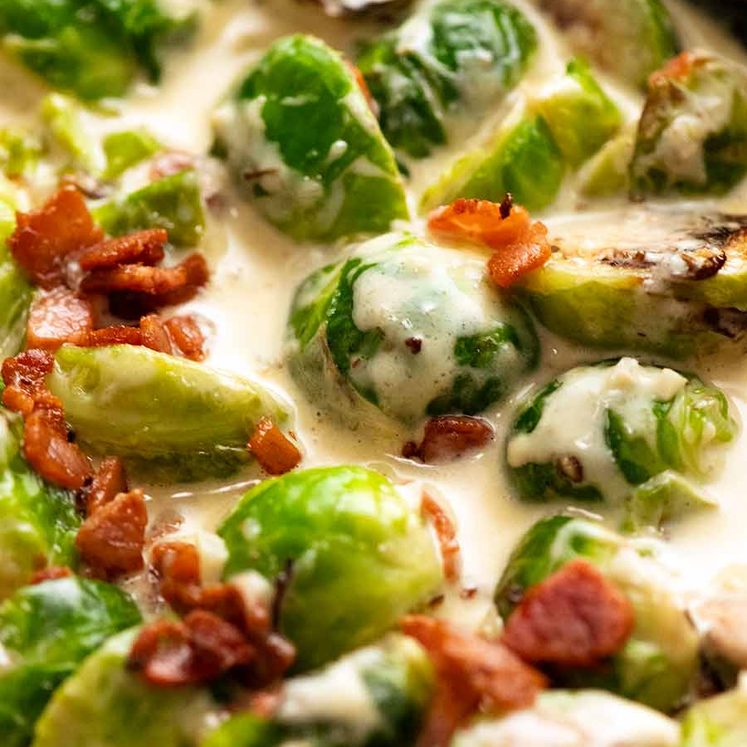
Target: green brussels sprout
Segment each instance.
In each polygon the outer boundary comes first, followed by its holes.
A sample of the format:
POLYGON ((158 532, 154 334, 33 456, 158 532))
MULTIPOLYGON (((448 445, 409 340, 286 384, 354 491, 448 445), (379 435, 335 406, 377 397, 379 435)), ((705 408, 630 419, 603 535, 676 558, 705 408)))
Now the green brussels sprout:
MULTIPOLYGON (((0 251, 0 361, 17 353, 22 346, 26 330, 26 323, 33 293, 32 289, 20 269, 3 247, 0 251)), ((7 226, 3 214, 5 205, 0 200, 0 242, 7 226)))
POLYGON ((398 634, 392 634, 376 645, 357 650, 317 672, 287 680, 284 685, 281 700, 271 720, 266 720, 249 713, 237 715, 227 721, 205 740, 201 747, 272 747, 302 743, 307 739, 325 747, 383 747, 413 744, 433 688, 433 674, 430 661, 421 647, 413 640, 398 634))
POLYGON ((520 497, 529 501, 567 500, 576 501, 605 501, 616 506, 625 501, 636 523, 655 516, 656 508, 670 516, 688 505, 688 496, 695 506, 699 503, 697 491, 684 477, 707 478, 716 468, 715 451, 733 439, 737 428, 724 393, 692 376, 688 378, 668 368, 640 365, 633 357, 571 369, 544 387, 520 410, 506 444, 506 460, 520 497))
POLYGON ((380 110, 380 122, 385 136, 395 148, 415 158, 427 156, 433 147, 447 143, 450 138, 449 128, 460 117, 478 122, 483 114, 516 85, 529 64, 537 45, 536 31, 522 13, 511 5, 500 0, 442 0, 426 5, 400 28, 367 45, 358 60, 358 66, 380 110))
POLYGON ((289 418, 284 404, 257 383, 228 373, 213 370, 202 365, 137 346, 121 345, 97 348, 82 348, 66 345, 56 352, 54 369, 47 381, 50 390, 62 400, 66 416, 80 441, 95 453, 121 456, 133 467, 157 479, 195 480, 210 476, 227 476, 248 459, 246 444, 260 417, 269 416, 280 425, 289 418))
POLYGON ((24 175, 35 167, 42 153, 42 144, 38 139, 28 132, 12 127, 0 128, 0 165, 5 176, 11 179, 15 179, 24 175))
POLYGON ((22 426, 19 418, 0 407, 0 599, 5 598, 16 589, 28 582, 34 571, 45 565, 73 565, 75 560, 75 536, 80 523, 73 494, 46 484, 33 472, 20 454, 22 426))
POLYGON ((341 55, 313 37, 298 35, 279 39, 243 80, 234 94, 215 114, 216 150, 225 154, 238 181, 270 222, 297 240, 329 241, 356 234, 385 232, 394 220, 409 217, 404 191, 391 148, 382 135, 353 72, 341 55))
POLYGON ((189 20, 168 14, 159 0, 1 0, 0 5, 0 30, 5 48, 24 65, 43 78, 54 88, 71 92, 83 99, 92 100, 124 94, 140 68, 153 80, 157 80, 160 70, 156 51, 166 37, 189 26, 189 20))
POLYGON ((633 192, 639 194, 679 191, 685 193, 726 193, 747 174, 747 73, 741 66, 713 54, 696 53, 683 55, 652 78, 639 126, 631 168, 633 192))
POLYGON ((85 579, 65 578, 22 588, 0 606, 0 643, 9 663, 0 670, 0 728, 4 747, 25 747, 30 744, 35 723, 55 689, 76 670, 82 660, 100 646, 107 638, 140 622, 140 614, 134 602, 123 592, 113 585, 85 579))
POLYGON ((512 554, 496 590, 496 602, 503 619, 509 617, 524 592, 564 566, 569 561, 580 558, 592 563, 630 599, 635 615, 635 628, 625 647, 604 666, 594 670, 573 670, 564 672, 561 678, 571 687, 599 687, 663 711, 671 711, 689 693, 698 669, 698 637, 673 588, 673 578, 651 553, 651 546, 625 539, 590 520, 557 515, 543 519, 530 528, 512 554))
MULTIPOLYGON (((106 161, 106 166, 102 174, 105 179, 114 179, 120 176, 130 168, 153 155, 162 149, 161 145, 151 134, 144 130, 127 130, 107 134, 103 140, 103 150, 106 161)), ((199 222, 195 220, 191 220, 193 224, 199 222)), ((199 191, 197 191, 197 199, 199 199, 199 191)))
POLYGON ((94 133, 90 125, 90 113, 70 97, 59 93, 51 93, 44 98, 41 105, 40 113, 45 129, 45 140, 55 147, 68 161, 63 167, 87 172, 93 175, 98 175, 102 172, 104 161, 98 137, 94 133))
POLYGON ((682 719, 682 736, 681 747, 742 747, 747 741, 747 683, 741 682, 737 688, 720 695, 703 700, 690 707, 685 713, 682 719))
POLYGON ((123 632, 112 638, 83 662, 82 666, 58 688, 37 723, 32 747, 196 747, 215 716, 217 705, 205 690, 189 687, 168 689, 149 686, 140 676, 127 668, 127 660, 137 629, 123 632))
POLYGON ((427 601, 441 581, 441 565, 427 528, 386 478, 363 467, 314 468, 263 482, 246 493, 218 530, 228 549, 225 577, 254 569, 271 581, 285 571, 290 579, 283 597, 279 620, 280 631, 298 648, 297 670, 317 667, 352 649, 375 640, 392 627, 403 613, 427 601))
POLYGON ((629 744, 638 747, 679 747, 679 728, 677 722, 653 710, 603 691, 589 690, 570 691, 554 690, 541 694, 532 708, 515 712, 498 719, 479 719, 457 733, 451 747, 514 747, 525 744, 538 745, 545 747, 616 747, 629 744))
POLYGON ((747 241, 744 233, 747 217, 679 209, 673 206, 609 210, 588 216, 550 222, 550 242, 556 249, 546 266, 525 276, 520 283, 532 310, 543 324, 557 334, 591 347, 648 351, 678 359, 726 346, 744 332, 743 312, 747 309, 747 241))
POLYGON ((200 242, 205 230, 205 217, 201 192, 198 177, 194 170, 189 169, 160 179, 123 197, 96 207, 93 212, 94 216, 107 233, 117 236, 148 228, 162 228, 168 231, 170 242, 177 246, 195 246, 200 242))
POLYGON ((534 4, 549 14, 564 33, 577 53, 588 58, 607 71, 633 86, 644 87, 650 74, 659 68, 667 60, 676 54, 679 45, 670 14, 661 0, 586 0, 582 3, 575 0, 533 0, 534 4))
POLYGON ((289 350, 291 371, 312 398, 325 397, 343 416, 351 411, 351 400, 370 402, 386 414, 405 423, 414 423, 428 415, 461 412, 473 415, 509 394, 520 376, 536 364, 540 348, 533 326, 523 309, 502 297, 486 278, 484 261, 471 256, 464 250, 444 249, 408 234, 390 234, 362 244, 348 260, 313 273, 297 291, 289 321, 289 350), (349 396, 342 401, 341 390, 349 396))
POLYGON ((581 194, 587 197, 600 197, 628 193, 630 186, 630 178, 629 169, 635 145, 636 134, 633 129, 625 128, 622 132, 607 142, 583 167, 579 172, 578 179, 578 187, 581 194))

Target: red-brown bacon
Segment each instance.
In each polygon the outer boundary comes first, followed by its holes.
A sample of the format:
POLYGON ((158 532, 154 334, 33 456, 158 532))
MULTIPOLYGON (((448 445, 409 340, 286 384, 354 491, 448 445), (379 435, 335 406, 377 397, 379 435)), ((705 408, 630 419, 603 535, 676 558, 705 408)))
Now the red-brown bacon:
POLYGON ((457 459, 470 452, 486 447, 494 437, 494 431, 490 424, 481 418, 449 415, 431 418, 426 421, 423 438, 420 444, 409 442, 403 448, 402 455, 406 458, 419 460, 427 464, 443 463, 457 459))
POLYGON ((258 423, 249 441, 248 448, 264 470, 271 475, 282 475, 296 467, 302 459, 302 454, 298 448, 273 422, 270 418, 262 417, 258 423))

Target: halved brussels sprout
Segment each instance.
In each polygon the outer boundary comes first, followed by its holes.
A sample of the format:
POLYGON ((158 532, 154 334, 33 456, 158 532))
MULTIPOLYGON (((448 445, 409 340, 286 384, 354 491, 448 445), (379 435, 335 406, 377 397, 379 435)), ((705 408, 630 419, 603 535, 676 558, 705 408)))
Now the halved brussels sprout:
POLYGON ((428 656, 415 640, 393 633, 376 645, 357 650, 317 672, 287 680, 284 685, 278 709, 269 721, 252 714, 241 714, 228 720, 203 743, 200 747, 278 747, 311 740, 326 747, 391 747, 413 744, 433 688, 433 671, 428 656))
POLYGON ((737 688, 723 694, 703 700, 690 707, 684 714, 682 722, 682 736, 681 747, 740 747, 747 742, 747 682, 742 680, 737 688))
POLYGON ((448 142, 450 125, 459 117, 479 122, 482 115, 516 85, 527 67, 537 45, 536 32, 520 10, 501 0, 442 0, 434 4, 426 4, 399 29, 368 45, 358 59, 358 65, 379 108, 382 130, 394 148, 416 158, 427 156, 433 147, 448 142))
POLYGON ((48 565, 72 565, 75 560, 74 540, 80 523, 73 494, 46 484, 33 472, 20 454, 22 428, 21 419, 0 407, 0 600, 29 581, 34 571, 48 565))
POLYGON ((633 191, 640 194, 676 191, 687 193, 725 193, 747 174, 747 69, 716 55, 700 52, 683 54, 651 78, 647 99, 640 121, 631 169, 633 191))
POLYGON ((82 660, 100 646, 107 638, 140 622, 140 613, 130 597, 113 585, 85 579, 65 578, 22 588, 0 606, 0 639, 6 662, 0 670, 0 729, 4 747, 25 747, 30 743, 35 723, 55 689, 76 670, 82 660))
POLYGON ((165 38, 189 26, 189 20, 174 16, 160 0, 139 0, 135 3, 116 0, 1 0, 0 5, 0 30, 5 48, 28 68, 42 77, 54 88, 71 91, 83 99, 93 100, 124 94, 140 68, 154 81, 158 79, 160 70, 157 51, 165 38))
POLYGON ((541 745, 545 747, 619 747, 626 744, 641 747, 679 747, 679 728, 676 722, 653 710, 603 691, 589 690, 569 691, 555 690, 542 693, 532 708, 509 714, 499 719, 481 719, 458 732, 452 743, 452 747, 516 747, 520 745, 541 745))
POLYGON ((628 193, 630 186, 630 164, 632 160, 636 136, 635 129, 628 126, 619 134, 607 142, 583 167, 579 172, 578 179, 578 188, 580 193, 588 197, 600 197, 628 193))
POLYGON ((329 241, 361 233, 380 233, 389 229, 392 221, 409 217, 404 191, 391 148, 382 135, 353 71, 340 54, 311 36, 297 35, 279 39, 243 80, 234 94, 214 115, 218 152, 223 152, 238 181, 270 222, 297 240, 329 241))
POLYGON ((168 689, 149 686, 138 675, 127 668, 127 659, 136 634, 138 629, 125 631, 112 638, 85 660, 81 667, 59 687, 37 723, 32 747, 196 747, 214 719, 217 705, 206 691, 190 687, 168 689))
POLYGON ((575 50, 631 85, 644 87, 649 75, 677 52, 678 42, 670 14, 661 0, 562 0, 533 0, 534 4, 549 14, 566 35, 575 50))
POLYGON ((427 601, 441 581, 442 569, 428 529, 386 478, 361 466, 310 469, 263 482, 246 494, 218 530, 230 553, 225 569, 226 578, 248 569, 256 570, 271 581, 284 572, 289 579, 282 600, 279 629, 297 648, 297 669, 304 670, 323 664, 352 649, 371 642, 389 630, 402 614, 427 601))
POLYGON ((146 130, 138 129, 113 132, 104 137, 102 144, 106 165, 102 175, 106 179, 114 179, 120 176, 130 168, 153 155, 162 149, 161 144, 146 130))
POLYGON ((549 223, 551 243, 555 249, 549 262, 542 268, 526 275, 521 282, 530 305, 543 324, 558 334, 592 347, 652 351, 676 358, 706 352, 741 336, 745 328, 747 304, 747 216, 708 214, 667 206, 606 211, 549 223))
POLYGON ((347 261, 319 270, 308 278, 297 291, 289 322, 291 372, 312 398, 326 397, 330 406, 344 415, 356 401, 367 400, 391 417, 413 424, 427 415, 479 412, 508 395, 521 375, 536 364, 540 347, 531 321, 522 308, 504 299, 486 278, 484 262, 463 250, 445 249, 408 234, 390 234, 362 244, 347 261))
POLYGON ((699 502, 696 488, 689 487, 685 477, 705 479, 715 470, 718 447, 733 440, 737 428, 724 393, 714 387, 708 387, 695 377, 685 377, 671 369, 640 365, 634 358, 573 368, 548 384, 520 410, 507 441, 506 460, 521 499, 532 501, 564 500, 604 501, 616 506, 625 501, 634 521, 656 518, 656 505, 672 514, 684 508, 678 502, 687 502, 688 494, 695 505, 699 502))
POLYGON ((260 417, 268 416, 281 425, 289 419, 286 406, 270 392, 253 381, 142 347, 124 345, 96 348, 81 348, 65 344, 56 354, 54 369, 47 381, 50 390, 62 400, 66 416, 80 441, 96 453, 121 456, 131 465, 157 479, 191 480, 230 474, 248 459, 246 444, 260 417))
MULTIPOLYGON (((14 261, 3 246, 0 250, 0 361, 17 353, 20 349, 25 336, 27 319, 33 292, 31 287, 14 261)), ((2 224, 4 223, 2 214, 4 206, 0 201, 0 232, 4 232, 2 224)), ((0 242, 4 241, 4 237, 0 237, 0 242)))
POLYGON ((591 562, 630 599, 635 615, 634 631, 624 648, 605 665, 597 669, 564 671, 561 678, 569 686, 598 687, 664 711, 672 710, 687 694, 693 685, 698 667, 698 637, 680 603, 669 573, 652 555, 650 545, 638 545, 589 520, 564 516, 552 516, 536 523, 524 536, 510 558, 496 591, 496 602, 503 618, 508 618, 527 589, 543 580, 572 560, 580 558, 591 562))

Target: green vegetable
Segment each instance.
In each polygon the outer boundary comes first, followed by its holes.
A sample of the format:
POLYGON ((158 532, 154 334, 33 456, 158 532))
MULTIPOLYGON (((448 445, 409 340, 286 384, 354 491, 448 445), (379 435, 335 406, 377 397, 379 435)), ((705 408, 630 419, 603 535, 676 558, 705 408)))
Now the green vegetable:
POLYGON ((83 99, 92 100, 124 94, 140 68, 155 82, 159 75, 158 49, 167 37, 189 26, 188 20, 167 14, 158 0, 1 0, 0 5, 0 30, 5 48, 23 64, 42 77, 54 88, 71 92, 83 99))
POLYGON ((562 30, 577 53, 590 59, 604 69, 633 86, 644 87, 649 76, 678 51, 678 41, 670 14, 661 0, 586 0, 580 3, 575 0, 533 0, 536 4, 550 16, 562 30))
POLYGON ((46 128, 47 139, 61 151, 67 161, 62 168, 80 169, 93 175, 101 174, 103 167, 103 154, 98 140, 89 124, 90 114, 72 98, 59 93, 51 93, 44 98, 41 105, 41 117, 46 128))
POLYGON ((313 399, 320 399, 343 416, 361 414, 351 406, 368 401, 393 418, 412 424, 426 416, 450 413, 476 414, 509 394, 522 374, 536 365, 540 347, 530 320, 522 308, 503 298, 487 279, 483 261, 465 251, 442 248, 408 234, 388 234, 361 245, 348 260, 314 273, 297 291, 289 321, 289 346, 291 371, 313 399))
POLYGON ((279 625, 281 632, 293 642, 298 652, 297 669, 304 670, 329 662, 341 654, 372 641, 394 626, 402 614, 427 601, 441 581, 441 566, 427 528, 385 477, 362 467, 313 468, 263 482, 246 494, 218 530, 230 553, 224 572, 227 578, 250 568, 272 580, 290 567, 290 580, 283 597, 279 625))
POLYGON ((532 501, 564 500, 575 501, 605 501, 616 506, 626 500, 632 524, 643 523, 648 519, 671 517, 686 508, 706 502, 685 477, 705 479, 715 471, 718 448, 734 439, 736 428, 725 394, 715 387, 708 387, 695 377, 687 378, 670 369, 641 365, 630 357, 618 361, 574 368, 550 383, 525 405, 516 418, 507 443, 507 463, 521 499, 532 501))
POLYGON ((453 135, 450 131, 459 119, 471 122, 473 131, 483 115, 515 86, 528 66, 537 45, 537 37, 533 27, 519 10, 500 0, 442 0, 434 4, 426 5, 401 27, 368 45, 358 59, 358 65, 379 108, 382 129, 389 142, 397 149, 415 158, 427 156, 433 147, 447 143, 453 135))
POLYGON ((635 613, 635 629, 624 648, 605 665, 593 670, 565 670, 561 676, 569 686, 598 687, 664 711, 671 711, 689 692, 698 670, 698 638, 673 587, 671 576, 652 554, 649 546, 625 540, 592 521, 564 516, 552 516, 536 523, 524 536, 510 558, 496 591, 496 603, 504 619, 510 616, 517 602, 528 588, 541 581, 573 559, 580 558, 592 563, 629 598, 635 613))
MULTIPOLYGON (((32 289, 18 266, 3 247, 0 251, 0 360, 16 354, 21 349, 26 330, 26 324, 32 296, 32 289)), ((15 219, 11 210, 0 200, 0 242, 4 240, 13 229, 15 219)))
POLYGON ((741 747, 747 740, 747 690, 741 684, 738 688, 720 695, 699 702, 692 706, 685 712, 682 722, 682 738, 681 747, 741 747))
POLYGON ((747 174, 747 72, 740 66, 720 56, 704 53, 696 53, 680 58, 678 66, 669 66, 652 78, 647 99, 640 122, 631 169, 633 191, 638 194, 678 191, 687 194, 727 192, 747 174))
POLYGON ((50 390, 62 400, 66 416, 80 441, 95 453, 121 456, 135 468, 161 479, 193 480, 209 476, 227 476, 247 460, 246 444, 260 416, 269 416, 280 425, 289 418, 285 405, 256 383, 234 375, 213 370, 202 365, 140 347, 124 345, 98 348, 81 348, 65 345, 56 353, 55 368, 48 378, 50 390))
POLYGON ((145 130, 128 130, 108 134, 103 141, 103 149, 106 160, 106 166, 102 176, 107 179, 114 179, 118 177, 128 169, 158 152, 162 147, 158 141, 145 130))
POLYGON ((270 721, 249 713, 241 714, 228 720, 203 743, 202 747, 272 747, 310 740, 325 747, 394 747, 413 744, 433 687, 433 675, 430 662, 422 648, 412 640, 394 633, 376 645, 357 650, 317 672, 287 680, 276 713, 270 721))
POLYGON ((630 184, 629 168, 635 145, 635 130, 626 127, 621 133, 607 142, 580 170, 578 179, 580 192, 584 195, 590 197, 600 197, 629 192, 630 184))
POLYGON ((84 658, 95 650, 110 636, 139 622, 140 614, 134 602, 114 585, 84 579, 68 578, 26 587, 18 591, 0 606, 0 643, 11 663, 0 670, 0 728, 4 747, 24 747, 31 742, 34 725, 54 690, 77 669, 84 658))
POLYGON ((36 137, 22 130, 12 127, 7 127, 0 130, 0 161, 4 175, 12 179, 20 177, 33 169, 36 165, 42 153, 42 145, 36 137))
POLYGON ((404 190, 391 149, 385 140, 352 71, 339 54, 314 37, 298 35, 279 39, 248 74, 233 95, 217 112, 214 119, 218 147, 225 155, 238 181, 271 223, 297 240, 329 241, 361 233, 385 232, 394 220, 408 218, 404 190))
POLYGON ((215 714, 216 705, 205 691, 189 687, 171 689, 151 687, 127 668, 126 661, 137 630, 130 630, 113 637, 86 660, 76 673, 58 689, 37 723, 32 747, 196 747, 215 714))
POLYGON ((205 230, 205 217, 199 181, 196 173, 192 170, 187 170, 164 177, 124 197, 96 207, 93 212, 96 219, 109 234, 117 236, 148 228, 165 228, 168 232, 170 241, 177 246, 195 246, 200 242, 205 230))

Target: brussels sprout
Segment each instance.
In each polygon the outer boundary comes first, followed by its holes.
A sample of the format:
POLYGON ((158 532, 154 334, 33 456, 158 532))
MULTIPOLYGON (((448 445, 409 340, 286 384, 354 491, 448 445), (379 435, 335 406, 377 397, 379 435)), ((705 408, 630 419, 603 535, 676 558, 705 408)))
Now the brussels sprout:
POLYGON ((633 129, 626 128, 619 134, 607 142, 581 169, 578 176, 578 186, 580 193, 588 197, 600 197, 629 192, 630 182, 629 169, 633 154, 636 135, 633 129))
POLYGON ((33 726, 55 689, 76 670, 81 661, 96 649, 110 636, 140 622, 140 614, 134 602, 115 586, 97 581, 68 578, 22 588, 0 606, 0 643, 9 663, 0 670, 0 729, 4 747, 24 747, 31 742, 33 726))
POLYGON ((5 48, 31 70, 45 79, 54 88, 73 92, 81 98, 92 100, 124 94, 139 70, 143 69, 154 81, 160 76, 156 50, 165 37, 188 25, 187 21, 168 14, 158 0, 1 0, 0 5, 0 30, 5 48))
POLYGON ((120 199, 98 206, 92 213, 107 233, 116 236, 147 228, 165 228, 168 232, 170 241, 177 246, 195 246, 200 242, 205 230, 205 218, 199 180, 194 170, 187 170, 164 177, 120 199))
POLYGON ((0 130, 0 162, 4 176, 14 179, 22 176, 32 169, 37 164, 42 152, 42 146, 38 139, 25 131, 11 127, 7 127, 0 130))
POLYGON ((194 480, 210 476, 226 476, 247 460, 246 444, 260 416, 271 416, 276 423, 283 423, 288 417, 285 405, 257 383, 195 363, 140 347, 125 345, 85 349, 66 344, 56 354, 54 370, 47 379, 50 390, 62 400, 66 416, 80 441, 96 453, 121 456, 134 467, 158 479, 194 480))
POLYGON ((75 559, 74 540, 80 520, 75 507, 75 499, 72 494, 45 484, 28 466, 20 453, 22 426, 19 418, 0 408, 0 600, 28 581, 34 571, 45 565, 72 565, 75 559))
POLYGON ((736 430, 724 393, 694 377, 687 378, 668 368, 641 365, 633 358, 571 369, 544 387, 518 414, 508 439, 506 453, 511 475, 522 499, 533 501, 559 500, 604 501, 617 506, 626 499, 630 510, 641 512, 638 521, 651 516, 656 506, 672 515, 676 503, 681 510, 697 492, 682 476, 706 477, 714 471, 716 448, 733 440, 736 430))
POLYGON ((747 682, 742 681, 738 688, 717 696, 699 702, 692 706, 685 712, 682 722, 682 738, 681 747, 740 747, 747 742, 747 682))
POLYGON ((214 119, 218 152, 224 152, 237 179, 271 223, 298 240, 328 241, 360 233, 382 233, 395 220, 409 217, 404 191, 391 148, 385 141, 354 74, 341 55, 313 37, 298 35, 279 39, 242 81, 234 95, 217 111, 214 119))
MULTIPOLYGON (((32 289, 16 264, 3 248, 0 252, 0 361, 17 353, 21 347, 25 336, 26 324, 32 296, 32 289)), ((0 234, 5 233, 5 222, 2 215, 3 206, 0 201, 0 234)), ((0 241, 4 240, 0 235, 0 241)))
POLYGON ((103 168, 103 156, 98 137, 92 132, 89 121, 89 113, 72 98, 58 93, 51 93, 43 99, 40 113, 46 129, 46 139, 60 150, 69 161, 63 165, 67 168, 79 169, 94 175, 100 174, 103 168))
POLYGON ((678 42, 670 14, 661 0, 565 0, 533 0, 535 4, 549 14, 566 35, 575 50, 631 85, 644 87, 649 75, 677 52, 678 42))
POLYGON ((678 358, 715 349, 742 335, 747 304, 747 242, 744 229, 747 224, 747 216, 704 214, 670 206, 612 210, 550 224, 550 242, 556 249, 546 266, 525 276, 521 282, 530 305, 542 323, 556 333, 589 346, 614 349, 646 350, 678 358))
POLYGON ((206 691, 188 687, 169 689, 151 687, 127 668, 126 663, 137 629, 124 632, 110 639, 97 651, 86 659, 80 668, 59 687, 37 723, 32 747, 188 747, 196 747, 215 714, 216 705, 206 691))
POLYGON ((224 574, 228 577, 251 568, 271 580, 286 571, 290 579, 283 597, 279 621, 280 630, 298 649, 297 669, 303 670, 324 664, 347 651, 373 641, 392 627, 403 613, 428 600, 441 581, 441 566, 428 531, 387 479, 360 466, 308 469, 263 482, 245 495, 217 531, 225 540, 229 555, 224 574))
MULTIPOLYGON (((161 150, 162 146, 151 134, 144 130, 127 130, 108 134, 103 140, 103 149, 106 161, 106 166, 102 174, 105 179, 115 179, 130 168, 161 150)), ((197 198, 199 201, 199 191, 197 191, 197 198)), ((193 220, 192 223, 202 222, 193 220)))
POLYGON ((651 547, 626 540, 592 521, 564 516, 553 516, 537 522, 524 536, 510 558, 496 591, 496 602, 503 617, 508 617, 525 591, 574 559, 581 558, 592 563, 629 598, 635 613, 635 629, 624 648, 605 666, 595 670, 565 671, 561 677, 568 685, 599 687, 664 711, 673 709, 689 691, 698 669, 698 637, 678 599, 668 572, 651 554, 651 547))
POLYGON ((445 144, 450 138, 449 128, 460 115, 477 123, 483 114, 515 86, 526 69, 537 45, 536 32, 520 10, 500 0, 442 0, 434 4, 427 4, 399 29, 368 45, 358 60, 358 65, 373 96, 379 105, 382 130, 393 147, 415 158, 427 156, 434 146, 445 144))
POLYGON ((367 400, 388 415, 410 424, 428 415, 461 412, 473 415, 509 394, 521 375, 536 364, 540 347, 533 326, 523 309, 502 298, 486 278, 483 260, 471 257, 466 251, 440 248, 408 234, 389 234, 361 245, 346 262, 315 272, 297 291, 289 322, 291 371, 312 397, 326 396, 330 405, 343 415, 351 410, 351 400, 367 400), (341 389, 348 397, 340 398, 341 389))
POLYGON ((323 670, 286 681, 278 707, 271 720, 264 720, 252 714, 241 714, 227 721, 203 743, 202 747, 269 747, 296 744, 306 739, 325 747, 383 747, 413 744, 425 709, 432 693, 433 677, 430 661, 421 647, 413 640, 394 633, 378 644, 356 651, 329 665, 323 670))
POLYGON ((676 191, 687 193, 725 193, 747 174, 747 70, 723 58, 708 53, 684 54, 651 78, 646 103, 640 121, 631 169, 633 191, 640 194, 676 191))
POLYGON ((679 729, 677 723, 657 712, 602 691, 589 690, 571 691, 555 690, 542 693, 532 708, 516 712, 499 719, 482 719, 457 733, 451 747, 515 747, 519 745, 541 745, 545 747, 620 747, 625 744, 640 747, 679 747, 679 729))

